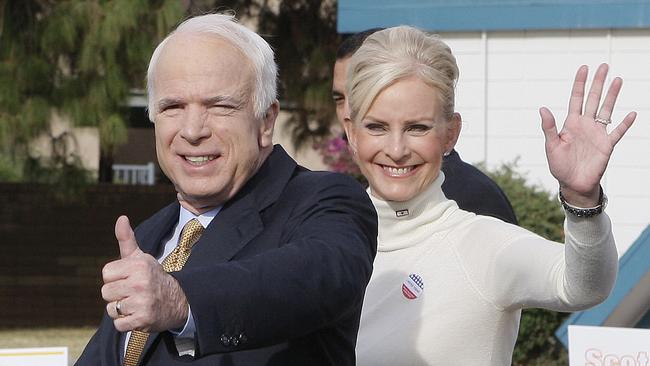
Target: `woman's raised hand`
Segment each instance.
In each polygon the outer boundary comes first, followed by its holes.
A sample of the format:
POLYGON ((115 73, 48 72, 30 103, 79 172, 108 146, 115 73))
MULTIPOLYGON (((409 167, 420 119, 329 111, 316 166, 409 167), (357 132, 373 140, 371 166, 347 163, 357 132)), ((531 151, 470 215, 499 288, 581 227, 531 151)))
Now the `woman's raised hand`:
POLYGON ((585 88, 589 69, 584 65, 578 69, 572 88, 567 116, 562 129, 558 134, 554 116, 549 109, 542 107, 540 113, 545 140, 546 155, 551 173, 558 180, 563 196, 570 204, 580 207, 592 207, 598 204, 600 181, 608 163, 614 147, 631 126, 636 118, 636 112, 630 112, 624 118, 609 134, 607 130, 615 103, 622 85, 622 79, 617 77, 612 81, 601 106, 601 96, 608 70, 608 64, 601 64, 596 73, 585 102, 585 88))

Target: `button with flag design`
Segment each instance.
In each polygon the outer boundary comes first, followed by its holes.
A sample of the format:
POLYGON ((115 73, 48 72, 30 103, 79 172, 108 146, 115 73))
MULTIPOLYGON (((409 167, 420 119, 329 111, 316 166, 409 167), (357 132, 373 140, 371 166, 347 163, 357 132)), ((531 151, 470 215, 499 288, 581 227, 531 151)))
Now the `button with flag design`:
POLYGON ((419 275, 415 274, 410 274, 405 280, 402 285, 402 293, 406 299, 412 300, 417 298, 423 294, 424 288, 424 284, 422 279, 419 275))

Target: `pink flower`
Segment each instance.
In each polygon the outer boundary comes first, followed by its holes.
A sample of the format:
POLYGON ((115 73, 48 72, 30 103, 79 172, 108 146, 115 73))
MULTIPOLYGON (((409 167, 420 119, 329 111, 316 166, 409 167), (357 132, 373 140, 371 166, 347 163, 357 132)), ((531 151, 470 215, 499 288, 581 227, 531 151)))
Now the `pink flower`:
POLYGON ((323 162, 328 168, 331 171, 347 174, 352 176, 361 182, 365 182, 365 180, 356 164, 350 151, 346 140, 341 136, 335 136, 333 137, 314 144, 314 148, 321 154, 323 162))

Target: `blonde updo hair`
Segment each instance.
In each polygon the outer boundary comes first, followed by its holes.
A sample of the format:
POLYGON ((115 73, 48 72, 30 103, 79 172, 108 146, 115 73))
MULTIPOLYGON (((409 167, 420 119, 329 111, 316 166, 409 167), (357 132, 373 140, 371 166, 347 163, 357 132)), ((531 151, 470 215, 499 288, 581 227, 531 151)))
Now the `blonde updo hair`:
POLYGON ((455 106, 455 87, 459 72, 456 61, 450 49, 437 35, 428 34, 411 26, 398 26, 378 31, 368 37, 351 58, 348 71, 347 85, 352 121, 357 122, 365 116, 372 103, 380 92, 397 81, 411 76, 415 76, 438 91, 439 103, 446 121, 450 120, 453 115, 455 106))

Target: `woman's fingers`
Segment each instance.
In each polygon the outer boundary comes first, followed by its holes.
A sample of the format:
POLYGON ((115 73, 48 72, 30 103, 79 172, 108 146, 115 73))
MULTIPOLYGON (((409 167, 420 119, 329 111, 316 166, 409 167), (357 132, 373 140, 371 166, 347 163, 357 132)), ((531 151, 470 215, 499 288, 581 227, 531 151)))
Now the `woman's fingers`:
POLYGON ((622 78, 616 77, 612 82, 605 97, 604 101, 597 115, 598 118, 606 120, 610 120, 616 101, 622 86, 622 78))
POLYGON ((570 114, 581 115, 584 99, 584 93, 588 72, 588 67, 585 65, 581 65, 576 73, 569 103, 568 113, 570 114))
POLYGON ((555 119, 552 113, 549 109, 545 107, 541 107, 539 110, 540 115, 542 124, 542 129, 545 137, 546 143, 552 145, 556 143, 559 138, 555 119))
POLYGON ((600 104, 601 97, 604 83, 607 76, 608 70, 608 65, 604 63, 598 67, 596 72, 590 88, 584 110, 584 115, 591 117, 596 117, 596 113, 600 104))
POLYGON ((612 143, 612 147, 616 145, 632 125, 635 120, 637 116, 637 112, 629 112, 625 117, 621 123, 614 129, 612 131, 609 135, 610 142, 612 143))

